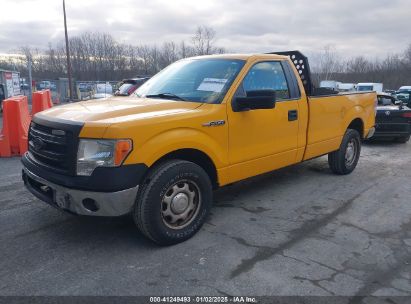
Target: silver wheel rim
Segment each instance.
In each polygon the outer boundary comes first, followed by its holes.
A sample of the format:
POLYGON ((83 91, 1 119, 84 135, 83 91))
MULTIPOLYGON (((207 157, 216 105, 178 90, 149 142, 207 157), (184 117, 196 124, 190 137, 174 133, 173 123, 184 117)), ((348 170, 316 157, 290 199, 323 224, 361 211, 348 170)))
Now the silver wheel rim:
POLYGON ((356 158, 358 148, 355 140, 356 139, 352 139, 348 142, 345 154, 345 162, 346 166, 351 166, 354 162, 356 158))
POLYGON ((181 229, 191 224, 198 214, 201 204, 201 198, 199 188, 195 182, 186 180, 182 180, 169 187, 163 196, 161 204, 161 214, 164 224, 171 229, 181 229))

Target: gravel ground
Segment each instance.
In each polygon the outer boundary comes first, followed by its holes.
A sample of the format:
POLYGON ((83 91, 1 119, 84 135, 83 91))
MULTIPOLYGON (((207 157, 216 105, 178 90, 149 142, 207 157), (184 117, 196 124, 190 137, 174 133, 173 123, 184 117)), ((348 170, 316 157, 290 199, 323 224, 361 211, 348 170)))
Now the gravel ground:
POLYGON ((24 187, 21 178, 21 166, 19 158, 0 159, 0 295, 260 295, 329 295, 360 296, 375 295, 392 296, 411 295, 411 144, 373 143, 364 145, 358 168, 349 176, 336 176, 331 173, 324 157, 283 169, 220 189, 216 192, 211 216, 198 234, 184 243, 170 247, 159 247, 144 238, 138 231, 130 218, 97 218, 81 217, 64 214, 33 197, 24 187))

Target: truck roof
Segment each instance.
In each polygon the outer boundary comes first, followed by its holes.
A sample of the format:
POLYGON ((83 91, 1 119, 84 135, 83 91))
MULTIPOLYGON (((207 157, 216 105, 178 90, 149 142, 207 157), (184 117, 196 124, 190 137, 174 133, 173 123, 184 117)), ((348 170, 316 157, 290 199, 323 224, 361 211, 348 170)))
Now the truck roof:
POLYGON ((233 59, 246 60, 252 57, 257 56, 260 58, 280 59, 284 59, 288 56, 284 56, 275 54, 273 54, 272 54, 250 53, 252 54, 225 54, 207 55, 192 57, 190 58, 199 59, 207 59, 207 58, 211 59, 215 58, 222 59, 233 59))

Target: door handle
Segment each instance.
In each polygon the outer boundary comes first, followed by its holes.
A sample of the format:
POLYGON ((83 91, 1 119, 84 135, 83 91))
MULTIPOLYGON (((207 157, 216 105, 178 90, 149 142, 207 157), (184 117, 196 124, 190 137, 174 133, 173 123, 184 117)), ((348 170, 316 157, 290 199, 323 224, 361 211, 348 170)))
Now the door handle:
POLYGON ((289 110, 288 113, 288 121, 294 121, 298 119, 298 111, 296 110, 289 110))

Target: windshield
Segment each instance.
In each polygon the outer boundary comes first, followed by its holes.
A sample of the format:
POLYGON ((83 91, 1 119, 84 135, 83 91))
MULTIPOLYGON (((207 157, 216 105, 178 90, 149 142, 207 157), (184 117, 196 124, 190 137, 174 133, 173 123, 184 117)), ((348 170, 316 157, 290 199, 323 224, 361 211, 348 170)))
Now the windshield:
POLYGON ((227 91, 243 66, 246 61, 240 60, 216 59, 185 59, 177 62, 171 65, 156 75, 139 88, 134 94, 140 97, 165 98, 207 103, 220 103, 223 99, 227 91))

